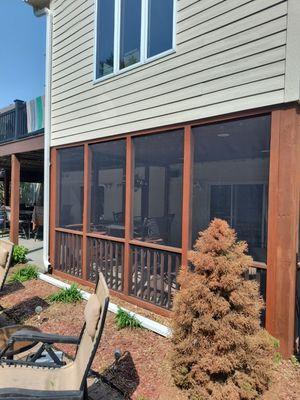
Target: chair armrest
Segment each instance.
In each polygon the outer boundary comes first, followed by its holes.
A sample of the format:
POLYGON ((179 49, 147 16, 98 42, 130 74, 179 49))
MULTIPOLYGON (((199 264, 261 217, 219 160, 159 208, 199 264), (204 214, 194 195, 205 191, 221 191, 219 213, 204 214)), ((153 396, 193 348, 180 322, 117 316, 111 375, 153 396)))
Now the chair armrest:
POLYGON ((0 389, 0 399, 21 400, 19 399, 38 400, 51 400, 55 399, 60 400, 84 400, 84 394, 82 390, 74 391, 60 391, 38 390, 23 389, 11 388, 6 388, 4 389, 0 389))
POLYGON ((24 329, 16 332, 10 337, 9 341, 10 343, 24 341, 40 342, 50 344, 60 343, 65 344, 71 344, 78 345, 80 341, 79 337, 69 336, 65 336, 34 331, 24 329))
POLYGON ((2 358, 0 360, 0 366, 2 365, 15 366, 23 366, 39 368, 47 368, 56 369, 60 368, 65 364, 57 364, 53 362, 48 362, 38 363, 30 361, 8 359, 2 358))

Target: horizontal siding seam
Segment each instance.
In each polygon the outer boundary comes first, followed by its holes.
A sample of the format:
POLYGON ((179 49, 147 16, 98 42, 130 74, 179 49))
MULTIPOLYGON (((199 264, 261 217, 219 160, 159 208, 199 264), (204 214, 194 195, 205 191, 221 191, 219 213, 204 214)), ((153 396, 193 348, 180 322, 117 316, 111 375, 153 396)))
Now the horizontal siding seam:
MULTIPOLYGON (((178 52, 175 54, 156 61, 155 64, 151 63, 147 64, 142 65, 143 70, 146 70, 154 65, 160 65, 164 63, 174 59, 175 58, 184 56, 184 55, 192 52, 189 50, 185 51, 184 51, 179 54, 178 52)), ((236 36, 243 33, 250 31, 255 28, 262 27, 266 25, 266 22, 263 22, 240 31, 238 33, 236 32, 232 34, 221 38, 213 43, 217 43, 225 39, 236 36)), ((202 45, 194 48, 192 51, 196 51, 201 49, 202 48, 211 44, 212 43, 207 43, 209 44, 202 45)), ((280 16, 276 18, 269 20, 268 23, 275 21, 284 17, 286 17, 286 13, 284 16, 280 16)), ((123 78, 125 75, 117 75, 114 77, 114 81, 116 81, 123 78)), ((135 70, 131 70, 126 73, 126 76, 128 76, 132 75, 137 71, 135 70)), ((108 80, 110 81, 105 81, 101 82, 101 85, 104 86, 110 83, 112 81, 108 80)), ((62 71, 60 70, 55 72, 53 69, 52 74, 54 76, 62 71)), ((91 61, 92 65, 93 61, 91 61)))
MULTIPOLYGON (((202 72, 208 71, 216 67, 216 68, 220 66, 225 66, 234 62, 237 62, 246 58, 252 57, 256 55, 264 54, 268 52, 273 50, 282 48, 286 46, 284 43, 280 45, 271 47, 270 48, 255 52, 249 55, 236 58, 232 59, 229 61, 222 62, 215 66, 211 66, 189 73, 189 76, 192 76, 202 72)), ((69 91, 74 90, 86 85, 91 81, 88 78, 87 81, 81 84, 73 86, 69 89, 59 91, 53 94, 53 98, 64 93, 65 95, 69 91)), ((151 86, 153 88, 169 83, 175 80, 176 81, 179 79, 187 77, 185 75, 181 75, 183 76, 174 78, 172 77, 166 80, 162 83, 158 83, 151 86)), ((103 95, 117 91, 131 85, 132 84, 127 84, 120 87, 100 93, 103 95)), ((206 60, 213 56, 215 56, 222 53, 217 53, 192 62, 187 65, 199 63, 199 61, 206 60)), ((53 86, 53 92, 57 91, 57 89, 61 88, 67 84, 66 82, 61 85, 56 86, 55 89, 53 86)), ((116 97, 118 98, 128 96, 128 92, 125 94, 116 97)), ((136 90, 129 93, 131 95, 140 91, 141 90, 136 90)), ((75 78, 67 83, 69 83, 76 80, 81 78, 75 78)), ((85 91, 79 92, 76 95, 80 93, 84 93, 85 91)), ((280 61, 283 59, 279 59, 276 61, 280 61)), ((184 63, 181 67, 186 65, 184 63)), ((146 80, 140 80, 143 82, 146 80)), ((140 82, 136 81, 135 83, 140 82)), ((159 74, 160 76, 163 74, 159 74)), ((101 102, 97 104, 101 104, 101 102)), ((226 53, 226 51, 223 52, 226 53)))
MULTIPOLYGON (((229 9, 226 11, 221 11, 217 14, 209 18, 205 19, 205 21, 199 23, 198 25, 201 25, 202 23, 206 23, 215 19, 221 16, 223 17, 226 14, 231 12, 248 4, 253 2, 255 0, 244 0, 245 2, 241 5, 234 6, 234 7, 229 9)), ((183 29, 177 31, 177 34, 179 34, 187 31, 194 28, 197 25, 192 25, 187 28, 183 29)), ((201 10, 192 15, 185 19, 187 20, 194 17, 199 14, 203 14, 201 10)), ((185 20, 182 20, 178 22, 181 23, 185 20)), ((213 6, 214 7, 209 7, 211 8, 215 7, 213 6)), ((284 1, 286 0, 282 0, 284 1)))
MULTIPOLYGON (((183 11, 193 6, 198 3, 198 0, 196 0, 196 1, 190 4, 183 8, 178 10, 178 16, 179 14, 178 22, 182 22, 185 21, 190 18, 190 16, 188 17, 182 18, 181 20, 180 15, 183 11)), ((215 7, 220 5, 220 4, 225 2, 228 0, 219 0, 218 2, 210 6, 209 6, 194 14, 193 15, 203 12, 205 12, 215 7)))
MULTIPOLYGON (((241 96, 234 99, 230 100, 230 102, 239 101, 243 99, 247 99, 251 100, 253 98, 267 94, 276 93, 282 93, 282 99, 278 99, 274 104, 279 104, 283 102, 284 96, 284 89, 282 88, 280 89, 276 89, 258 93, 250 95, 241 96)), ((58 136, 55 140, 63 140, 69 137, 82 136, 83 133, 99 133, 99 130, 102 130, 114 128, 117 125, 110 125, 90 130, 82 133, 82 132, 74 134, 70 134, 62 136, 58 136)), ((211 106, 228 103, 228 99, 217 103, 208 104, 200 108, 207 108, 211 106)), ((170 112, 166 114, 159 115, 157 118, 169 117, 169 116, 174 114, 178 114, 177 110, 176 112, 170 112)), ((135 120, 133 123, 135 124, 149 120, 153 119, 153 116, 148 118, 143 118, 139 120, 135 120)), ((199 110, 199 107, 195 107, 182 111, 185 112, 199 110)), ((125 125, 129 125, 129 122, 125 122, 123 123, 118 123, 118 128, 125 125)), ((191 122, 191 119, 183 121, 181 123, 191 122)), ((217 113, 216 111, 215 115, 225 115, 222 113, 217 113)), ((138 131, 138 129, 133 129, 130 131, 138 131)), ((262 107, 270 104, 266 104, 261 106, 262 107)), ((202 119, 208 118, 204 116, 202 119)), ((82 141, 82 138, 77 141, 82 141)), ((61 132, 60 130, 56 133, 61 132)), ((226 112, 228 113, 224 113, 227 114, 230 112, 226 112)), ((170 125, 170 123, 167 124, 170 125)), ((128 132, 129 134, 129 129, 128 132)))
MULTIPOLYGON (((245 83, 241 84, 233 85, 229 87, 224 89, 211 91, 206 93, 195 96, 186 97, 182 99, 174 101, 170 101, 165 104, 160 104, 156 106, 143 108, 141 109, 123 113, 118 113, 117 118, 130 115, 145 111, 154 110, 170 104, 174 105, 182 102, 183 101, 191 100, 197 98, 216 93, 219 93, 230 89, 234 89, 255 83, 262 82, 266 82, 278 77, 283 77, 285 74, 279 74, 273 76, 269 78, 259 79, 254 79, 245 83)), ((78 128, 83 125, 82 124, 62 129, 65 131, 72 129, 78 128)), ((99 123, 108 119, 112 119, 107 117, 93 122, 94 123, 99 123)), ((57 126, 54 122, 51 126, 57 126)), ((284 89, 284 84, 280 88, 284 89)), ((113 110, 113 107, 109 110, 105 110, 108 111, 113 110)), ((210 104, 206 104, 206 106, 210 104)), ((218 102, 215 103, 218 104, 218 102)))
MULTIPOLYGON (((242 46, 238 45, 225 50, 220 52, 212 53, 205 57, 204 58, 193 61, 193 63, 199 63, 201 60, 206 59, 213 56, 224 53, 227 51, 240 48, 242 46)), ((244 43, 244 45, 254 43, 265 38, 267 38, 282 32, 286 32, 283 30, 266 36, 265 37, 244 43)), ((167 74, 173 70, 172 65, 170 68, 162 71, 163 74, 167 74)), ((78 96, 78 92, 77 94, 67 97, 66 96, 63 100, 59 100, 61 101, 68 100, 77 96, 78 96)), ((109 90, 109 86, 107 92, 102 92, 102 94, 109 93, 113 92, 111 91, 119 90, 120 86, 112 90, 109 90)), ((142 79, 135 80, 135 83, 140 82, 145 80, 145 78, 140 78, 142 79)), ((94 95, 89 97, 91 99, 100 96, 97 94, 94 95)), ((188 63, 182 63, 181 66, 188 65, 192 64, 190 62, 188 63)), ((125 87, 132 85, 129 83, 127 84, 122 86, 122 88, 125 87)), ((91 90, 89 89, 81 93, 89 92, 91 90)), ((146 78, 147 79, 152 79, 153 77, 151 76, 146 78)), ((60 101, 56 102, 52 102, 55 104, 59 102, 60 101)), ((54 99, 55 95, 53 95, 54 99)))
POLYGON ((61 33, 60 32, 57 36, 55 33, 54 31, 53 37, 54 41, 57 37, 61 36, 66 33, 72 28, 74 27, 79 23, 84 21, 89 17, 93 16, 94 12, 95 11, 91 11, 87 16, 85 16, 78 20, 73 23, 72 25, 68 26, 66 30, 61 33))
POLYGON ((71 18, 66 19, 66 15, 63 15, 59 20, 56 16, 55 19, 55 23, 54 30, 56 31, 67 23, 71 21, 70 20, 74 19, 83 12, 87 10, 92 7, 93 7, 93 4, 89 4, 75 15, 72 14, 76 12, 80 9, 80 7, 86 3, 83 3, 76 7, 71 11, 68 12, 67 15, 69 18, 71 15, 71 18), (65 21, 56 28, 55 26, 62 21, 65 21))
MULTIPOLYGON (((187 86, 188 87, 192 87, 196 85, 209 83, 210 82, 217 82, 221 79, 232 76, 233 77, 239 74, 246 72, 254 71, 258 69, 262 69, 263 67, 270 66, 279 63, 286 60, 284 58, 280 58, 275 61, 263 63, 255 67, 251 68, 243 68, 233 73, 229 73, 221 75, 216 78, 216 77, 204 80, 195 83, 187 86)), ((170 79, 170 80, 150 87, 142 91, 144 94, 146 90, 151 90, 157 87, 161 87, 169 84, 174 81, 179 81, 186 78, 184 75, 180 78, 170 79)), ((184 88, 175 88, 172 90, 168 90, 167 92, 153 95, 143 98, 146 100, 157 98, 163 95, 167 94, 176 93, 184 88)), ((109 101, 113 102, 129 96, 133 96, 141 92, 141 90, 136 90, 128 95, 126 93, 122 95, 115 98, 110 98, 109 101)), ((197 71, 188 75, 191 76, 196 75, 200 73, 206 73, 204 72, 214 69, 212 68, 206 68, 200 71, 197 71)), ((220 67, 225 66, 232 63, 232 61, 217 65, 216 68, 220 67)), ((124 103, 124 105, 134 104, 140 102, 139 98, 138 100, 127 103, 124 103)), ((104 100, 95 104, 97 107, 108 102, 104 100)), ((55 117, 63 117, 65 114, 66 116, 71 113, 69 112, 65 113, 61 113, 55 117)), ((69 120, 65 118, 64 122, 72 121, 75 118, 70 118, 69 120)), ((256 55, 263 54, 263 52, 246 57, 248 58, 252 57, 256 55)), ((105 110, 102 112, 108 111, 116 107, 114 106, 105 110)), ((92 108, 88 106, 83 108, 80 108, 80 110, 92 108)), ((93 113, 84 115, 86 116, 95 115, 94 111, 93 113)), ((57 109, 53 110, 57 112, 57 109)), ((279 47, 285 47, 281 46, 279 47)))
POLYGON ((66 62, 80 54, 84 52, 85 51, 87 51, 93 47, 93 44, 90 44, 91 40, 89 39, 82 43, 78 46, 78 47, 66 52, 62 55, 53 58, 53 63, 56 62, 55 65, 55 67, 60 65, 65 62, 66 62), (73 52, 78 52, 74 54, 65 59, 63 58, 71 54, 73 52), (88 47, 82 49, 83 46, 87 45, 88 47), (56 61, 59 60, 59 62, 56 61))
MULTIPOLYGON (((65 51, 68 46, 75 46, 77 41, 81 40, 86 36, 90 35, 95 30, 91 29, 90 30, 86 32, 82 35, 77 38, 63 47, 62 48, 58 48, 53 50, 53 58, 55 55, 55 59, 56 59, 61 56, 57 56, 57 55, 59 52, 63 52, 63 54, 67 54, 66 53, 71 51, 72 50, 67 51, 69 50, 65 51)), ((89 38, 80 43, 79 45, 82 45, 91 40, 93 40, 93 36, 92 38, 89 38)))
MULTIPOLYGON (((286 4, 286 0, 278 0, 278 2, 274 5, 265 8, 247 15, 241 18, 238 18, 232 21, 225 23, 225 24, 218 27, 205 32, 205 34, 207 34, 215 31, 219 31, 219 30, 232 25, 233 24, 244 20, 249 18, 273 8, 281 4, 286 4)), ((177 45, 182 45, 191 40, 191 38, 182 41, 178 40, 177 45)), ((203 34, 202 32, 201 34, 191 37, 195 39, 202 36, 203 34)), ((283 15, 287 16, 287 11, 283 15)), ((182 32, 178 33, 178 37, 179 35, 184 32, 182 32)), ((201 25, 200 23, 199 26, 201 25)))

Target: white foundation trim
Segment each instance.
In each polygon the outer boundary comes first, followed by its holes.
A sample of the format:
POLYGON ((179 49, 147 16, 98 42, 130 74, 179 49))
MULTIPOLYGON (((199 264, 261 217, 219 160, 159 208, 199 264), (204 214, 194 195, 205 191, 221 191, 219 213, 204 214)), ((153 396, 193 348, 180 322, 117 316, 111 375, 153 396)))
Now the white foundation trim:
MULTIPOLYGON (((171 329, 164 325, 154 321, 146 317, 145 317, 121 307, 125 311, 136 318, 141 324, 143 328, 147 329, 162 336, 167 338, 171 337, 171 329)), ((39 279, 50 284, 55 286, 59 288, 69 288, 71 284, 68 284, 50 276, 39 272, 39 279)), ((118 310, 118 306, 116 304, 109 302, 109 311, 116 314, 118 310)), ((85 300, 88 300, 91 294, 83 290, 81 290, 82 295, 85 300)))

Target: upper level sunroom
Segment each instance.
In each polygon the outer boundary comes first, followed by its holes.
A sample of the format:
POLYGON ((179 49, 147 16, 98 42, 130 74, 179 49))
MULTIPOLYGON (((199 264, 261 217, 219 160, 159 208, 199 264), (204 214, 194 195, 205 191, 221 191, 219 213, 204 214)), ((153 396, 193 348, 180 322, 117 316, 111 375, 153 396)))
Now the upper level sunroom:
POLYGON ((176 0, 172 0, 102 0, 96 0, 96 30, 95 39, 96 43, 94 80, 102 80, 163 56, 167 55, 175 51, 176 0))

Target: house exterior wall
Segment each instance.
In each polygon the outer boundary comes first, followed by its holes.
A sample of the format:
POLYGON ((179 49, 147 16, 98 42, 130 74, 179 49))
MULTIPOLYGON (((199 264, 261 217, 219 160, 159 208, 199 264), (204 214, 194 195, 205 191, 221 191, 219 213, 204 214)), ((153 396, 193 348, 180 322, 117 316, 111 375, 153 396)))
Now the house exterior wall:
POLYGON ((94 82, 94 0, 57 0, 51 3, 54 16, 53 45, 51 145, 55 146, 185 122, 250 109, 293 101, 299 99, 299 71, 297 61, 299 57, 295 38, 299 29, 294 19, 300 14, 300 3, 296 0, 233 0, 229 1, 211 0, 177 0, 176 52, 97 83, 94 82), (288 23, 291 28, 288 32, 288 23))

